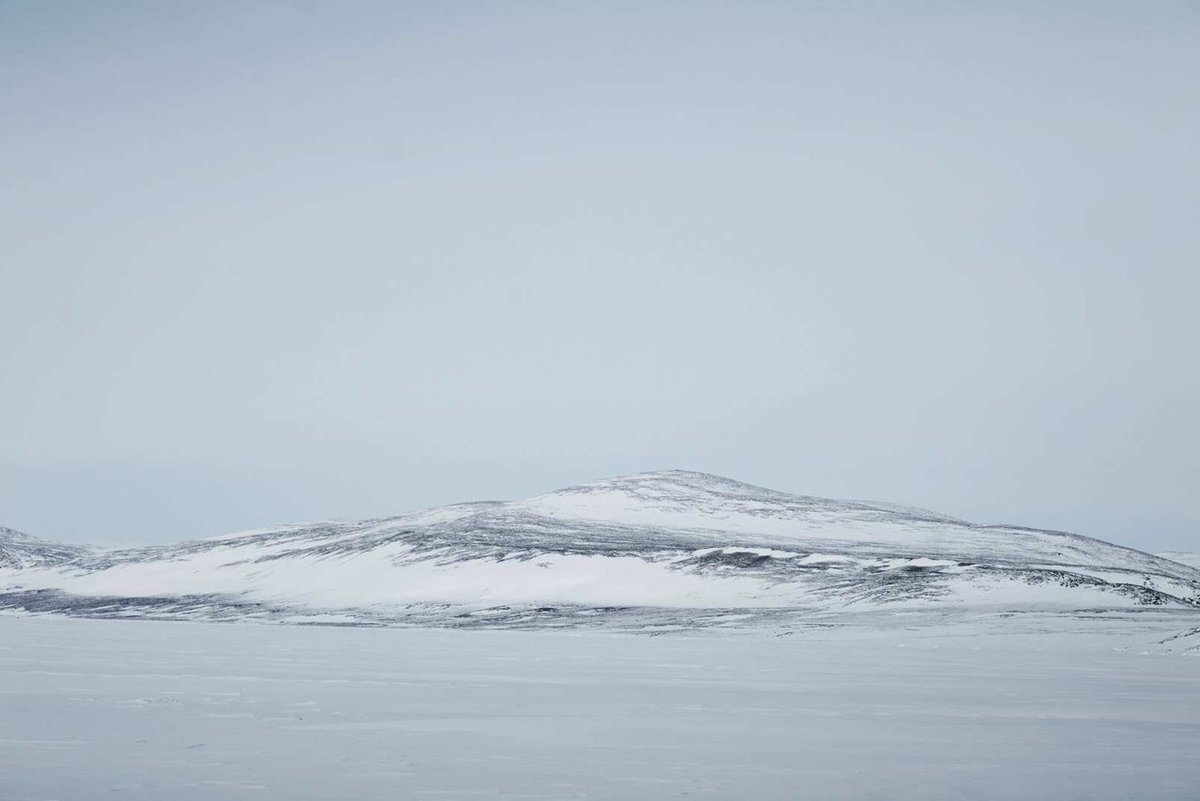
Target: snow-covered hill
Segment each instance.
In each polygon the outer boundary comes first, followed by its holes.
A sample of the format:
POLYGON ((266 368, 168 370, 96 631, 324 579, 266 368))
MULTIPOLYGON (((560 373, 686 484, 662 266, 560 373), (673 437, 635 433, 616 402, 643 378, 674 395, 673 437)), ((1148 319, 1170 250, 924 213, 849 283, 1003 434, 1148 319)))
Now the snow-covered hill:
POLYGON ((8 571, 66 563, 87 553, 85 548, 40 540, 22 532, 0 526, 0 577, 8 571))
POLYGON ((1200 609, 1200 569, 1087 537, 1052 531, 974 524, 926 510, 879 503, 839 501, 791 495, 701 473, 664 471, 592 482, 521 501, 460 504, 375 520, 292 525, 176 545, 113 551, 90 551, 40 542, 11 531, 0 535, 0 607, 84 615, 214 618, 247 617, 303 621, 457 625, 555 626, 574 625, 725 625, 796 620, 829 620, 884 611, 995 612, 1171 608, 1200 609))
POLYGON ((1156 555, 1162 558, 1200 569, 1200 553, 1190 552, 1163 552, 1156 555))

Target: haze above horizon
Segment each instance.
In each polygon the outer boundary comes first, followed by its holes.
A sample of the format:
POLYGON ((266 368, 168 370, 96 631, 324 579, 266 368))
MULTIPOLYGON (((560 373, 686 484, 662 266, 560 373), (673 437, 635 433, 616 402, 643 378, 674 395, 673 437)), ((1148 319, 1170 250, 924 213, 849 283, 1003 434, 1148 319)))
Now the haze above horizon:
POLYGON ((0 525, 75 543, 169 542, 296 520, 376 517, 460 501, 522 498, 592 479, 678 466, 798 494, 907 503, 971 520, 1071 531, 1146 550, 1200 550, 1200 517, 1193 500, 1200 469, 1200 268, 1200 81, 1200 10, 1193 4, 1064 3, 1049 7, 665 4, 594 6, 255 3, 218 5, 61 3, 0 5, 0 298, 0 525))

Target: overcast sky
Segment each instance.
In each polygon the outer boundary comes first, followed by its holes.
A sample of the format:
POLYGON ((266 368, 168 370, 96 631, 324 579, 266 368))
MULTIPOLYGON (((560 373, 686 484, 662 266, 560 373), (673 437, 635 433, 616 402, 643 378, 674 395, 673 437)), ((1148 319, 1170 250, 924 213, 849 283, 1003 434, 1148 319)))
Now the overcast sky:
POLYGON ((964 4, 944 3, 66 3, 0 3, 0 524, 63 540, 106 543, 170 541, 295 520, 379 516, 453 501, 523 497, 592 478, 670 467, 704 470, 799 494, 878 499, 922 505, 976 520, 1072 530, 1148 549, 1200 549, 1200 6, 1195 3, 964 4))

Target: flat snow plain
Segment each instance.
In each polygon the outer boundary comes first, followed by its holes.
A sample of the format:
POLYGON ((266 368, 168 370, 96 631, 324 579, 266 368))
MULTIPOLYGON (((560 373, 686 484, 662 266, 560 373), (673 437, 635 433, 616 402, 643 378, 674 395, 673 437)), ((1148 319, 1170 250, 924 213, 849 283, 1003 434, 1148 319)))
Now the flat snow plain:
POLYGON ((464 631, 71 619, 35 616, 0 616, 0 799, 133 799, 595 799, 719 798, 724 799, 1180 799, 1200 799, 1200 636, 1166 639, 1196 628, 1196 617, 1009 618, 1002 621, 911 626, 901 616, 877 625, 767 632, 697 631, 656 636, 600 631, 464 631))

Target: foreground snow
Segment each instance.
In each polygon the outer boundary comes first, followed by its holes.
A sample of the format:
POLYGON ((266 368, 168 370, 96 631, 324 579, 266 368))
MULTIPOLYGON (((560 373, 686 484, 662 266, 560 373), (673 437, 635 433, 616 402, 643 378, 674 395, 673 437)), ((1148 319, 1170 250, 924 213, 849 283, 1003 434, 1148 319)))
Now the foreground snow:
POLYGON ((5 801, 121 799, 280 799, 652 799, 681 797, 723 799, 1054 799, 1194 801, 1200 782, 1200 640, 1178 615, 1160 610, 1139 618, 1026 616, 983 624, 907 628, 902 617, 875 626, 800 629, 785 637, 713 630, 655 637, 590 631, 520 632, 181 623, 0 616, 0 795, 5 801))

